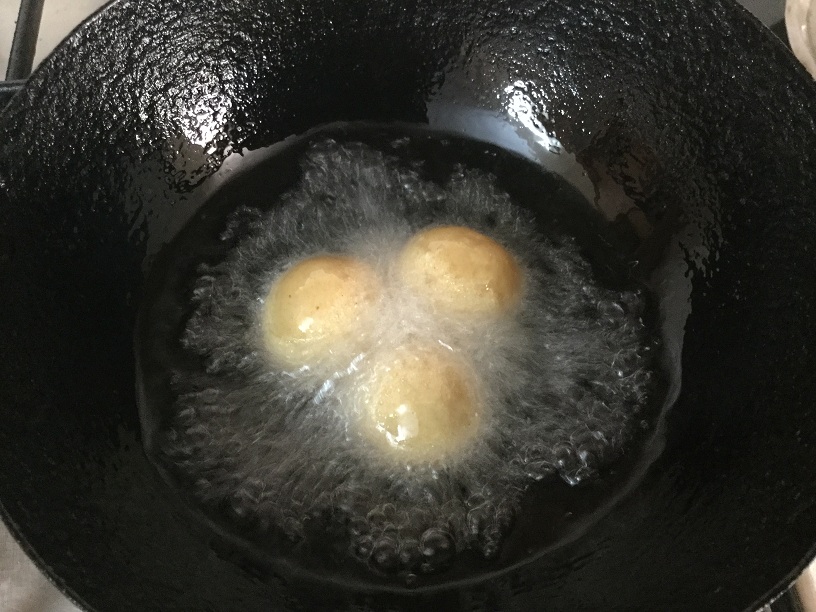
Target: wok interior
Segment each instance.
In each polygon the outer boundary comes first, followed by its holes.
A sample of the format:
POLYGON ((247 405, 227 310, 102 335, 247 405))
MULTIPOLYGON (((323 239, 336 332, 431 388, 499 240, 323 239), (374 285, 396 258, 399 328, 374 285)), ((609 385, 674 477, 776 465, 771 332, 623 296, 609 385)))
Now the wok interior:
POLYGON ((156 2, 117 2, 85 26, 53 55, 0 117, 0 268, 6 297, 0 332, 5 358, 0 365, 0 498, 6 521, 62 588, 94 609, 213 609, 318 606, 528 608, 546 600, 550 609, 750 609, 782 587, 807 561, 816 537, 813 465, 814 328, 808 311, 816 296, 812 200, 816 189, 816 90, 777 42, 728 2, 659 3, 646 13, 622 1, 483 4, 479 2, 273 5, 259 0, 226 6, 215 2, 156 2), (462 130, 443 109, 472 108, 486 116, 510 116, 555 135, 612 202, 617 185, 647 225, 633 223, 632 249, 643 262, 663 262, 683 297, 664 313, 668 320, 685 324, 680 395, 665 420, 663 451, 635 488, 583 535, 528 563, 480 580, 451 583, 412 592, 382 584, 362 589, 327 583, 242 548, 229 536, 191 519, 186 503, 160 479, 142 453, 134 392, 133 327, 146 261, 194 213, 206 181, 230 152, 266 146, 319 125, 340 121, 401 121, 462 130))

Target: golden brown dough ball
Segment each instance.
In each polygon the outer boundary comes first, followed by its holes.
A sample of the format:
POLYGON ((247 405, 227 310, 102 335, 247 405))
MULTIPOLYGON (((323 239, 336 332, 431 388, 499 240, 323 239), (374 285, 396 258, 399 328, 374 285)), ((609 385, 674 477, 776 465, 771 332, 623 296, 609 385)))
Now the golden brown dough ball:
POLYGON ((316 359, 342 353, 354 339, 361 323, 371 312, 381 293, 381 284, 374 270, 366 263, 352 257, 333 255, 320 255, 303 260, 288 270, 274 283, 265 301, 262 317, 262 327, 265 344, 272 353, 290 365, 305 365, 316 359))
POLYGON ((432 460, 440 459, 464 447, 476 432, 481 416, 479 395, 474 378, 466 366, 449 351, 434 347, 400 349, 389 357, 377 360, 373 366, 375 374, 366 401, 373 434, 382 447, 397 456, 409 459, 432 460))
POLYGON ((424 296, 437 308, 451 313, 495 316, 511 309, 521 298, 522 280, 521 271, 513 256, 499 244, 490 238, 467 227, 455 226, 443 226, 422 231, 411 238, 401 252, 398 265, 402 280, 413 290, 424 296))

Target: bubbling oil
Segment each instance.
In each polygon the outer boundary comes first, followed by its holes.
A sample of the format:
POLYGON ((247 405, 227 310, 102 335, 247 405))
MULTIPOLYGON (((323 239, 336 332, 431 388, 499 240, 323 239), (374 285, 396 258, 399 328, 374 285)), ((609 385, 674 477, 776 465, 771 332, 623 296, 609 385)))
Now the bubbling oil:
MULTIPOLYGON (((422 135, 439 156, 421 160, 412 154, 412 137, 391 138, 387 147, 365 142, 367 133, 358 131, 350 138, 315 136, 283 156, 276 188, 260 193, 261 175, 203 210, 163 255, 141 321, 144 414, 152 414, 149 453, 203 504, 244 525, 256 540, 276 533, 295 543, 307 540, 318 523, 324 540, 379 573, 434 573, 450 565, 457 553, 475 551, 488 560, 497 556, 531 486, 557 478, 574 486, 594 479, 632 444, 659 391, 658 341, 649 323, 649 295, 632 279, 588 210, 566 210, 547 193, 535 194, 537 214, 515 202, 492 172, 456 163, 456 142, 441 136, 422 135), (381 364, 403 361, 407 355, 428 355, 436 371, 448 360, 461 365, 469 402, 478 402, 478 418, 467 419, 467 435, 442 451, 400 453, 372 434, 372 390, 381 385, 381 364), (277 282, 312 257, 357 262, 377 278, 376 302, 353 332, 305 354, 271 351, 263 327, 277 282), (517 266, 517 296, 488 316, 430 301, 402 272, 405 253, 422 233, 452 226, 464 228, 503 249, 517 266)), ((506 154, 482 146, 483 158, 507 163, 506 154)))

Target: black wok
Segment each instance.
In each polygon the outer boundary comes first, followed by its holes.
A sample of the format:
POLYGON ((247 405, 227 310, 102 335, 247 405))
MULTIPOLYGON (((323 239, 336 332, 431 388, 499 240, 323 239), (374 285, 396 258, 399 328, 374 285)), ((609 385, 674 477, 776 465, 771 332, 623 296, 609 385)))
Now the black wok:
POLYGON ((474 0, 362 2, 318 1, 119 0, 82 26, 49 58, 0 116, 0 509, 11 530, 48 575, 79 604, 93 610, 448 609, 753 610, 784 589, 816 553, 816 316, 816 87, 780 43, 735 4, 725 1, 548 0, 501 2, 474 0), (159 477, 142 450, 134 384, 133 330, 147 258, 179 230, 201 198, 194 197, 231 151, 260 148, 326 123, 356 120, 442 124, 431 113, 439 99, 502 116, 512 88, 524 91, 532 119, 549 129, 600 184, 619 184, 663 238, 634 252, 635 258, 660 260, 676 244, 673 272, 691 291, 675 295, 686 328, 681 347, 682 387, 655 437, 657 457, 631 489, 582 534, 526 561, 476 578, 433 586, 346 586, 275 563, 195 520, 186 503, 159 477))

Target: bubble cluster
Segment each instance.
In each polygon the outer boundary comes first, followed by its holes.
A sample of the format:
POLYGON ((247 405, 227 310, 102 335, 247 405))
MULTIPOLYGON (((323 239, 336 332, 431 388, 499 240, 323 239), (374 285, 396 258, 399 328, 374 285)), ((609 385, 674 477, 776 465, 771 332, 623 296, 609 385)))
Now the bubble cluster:
POLYGON ((232 215, 221 239, 237 243, 221 263, 201 266, 192 297, 195 308, 182 334, 182 347, 202 365, 174 371, 174 416, 163 434, 162 453, 205 504, 224 509, 262 534, 274 530, 298 542, 318 523, 352 554, 379 572, 433 572, 447 566, 458 552, 470 547, 491 558, 498 552, 525 490, 535 481, 554 475, 578 484, 619 456, 636 427, 653 385, 654 342, 642 320, 644 295, 602 287, 572 237, 539 234, 533 216, 515 205, 488 174, 459 167, 443 184, 423 177, 422 168, 403 164, 366 145, 326 141, 313 145, 303 158, 301 182, 268 210, 240 207, 232 215), (363 300, 333 295, 333 281, 345 274, 363 300), (480 278, 475 284, 461 281, 458 265, 464 261, 480 278), (322 318, 324 290, 340 308, 322 318), (432 423, 428 437, 420 436, 421 423, 432 423), (279 305, 295 304, 284 317, 279 305))

